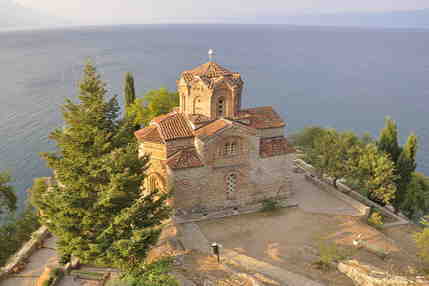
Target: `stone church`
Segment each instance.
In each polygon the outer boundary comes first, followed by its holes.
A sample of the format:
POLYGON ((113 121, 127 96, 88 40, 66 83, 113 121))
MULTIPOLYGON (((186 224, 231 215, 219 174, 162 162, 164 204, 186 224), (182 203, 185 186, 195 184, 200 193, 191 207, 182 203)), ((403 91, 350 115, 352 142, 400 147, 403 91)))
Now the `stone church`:
POLYGON ((266 198, 286 198, 290 192, 289 174, 292 168, 292 159, 290 154, 294 152, 284 136, 286 124, 271 106, 242 109, 242 93, 244 84, 240 73, 230 71, 212 60, 202 65, 182 73, 177 83, 180 100, 180 106, 171 113, 154 118, 149 125, 135 133, 140 143, 140 154, 150 154, 150 165, 145 182, 145 189, 173 190, 172 204, 178 213, 185 214, 214 212, 229 209, 240 209, 256 205, 266 198))

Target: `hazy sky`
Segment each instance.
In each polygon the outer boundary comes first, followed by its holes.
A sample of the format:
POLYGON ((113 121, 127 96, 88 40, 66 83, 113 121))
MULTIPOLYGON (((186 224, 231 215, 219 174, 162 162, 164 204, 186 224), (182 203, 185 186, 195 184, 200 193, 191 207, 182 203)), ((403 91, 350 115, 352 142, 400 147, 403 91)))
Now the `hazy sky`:
POLYGON ((31 7, 72 21, 77 24, 103 24, 132 23, 171 22, 212 21, 217 18, 233 18, 263 16, 285 14, 318 13, 326 13, 344 11, 378 11, 407 10, 429 8, 429 0, 215 0, 211 1, 207 0, 14 0, 24 6, 31 7))

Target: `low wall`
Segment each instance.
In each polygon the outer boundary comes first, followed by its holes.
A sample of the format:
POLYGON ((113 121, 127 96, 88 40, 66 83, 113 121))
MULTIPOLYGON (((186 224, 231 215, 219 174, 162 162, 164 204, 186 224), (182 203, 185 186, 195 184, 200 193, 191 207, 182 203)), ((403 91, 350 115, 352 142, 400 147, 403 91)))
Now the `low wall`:
POLYGON ((49 232, 46 226, 42 226, 36 231, 32 234, 32 238, 22 246, 20 250, 16 254, 11 257, 5 266, 0 269, 0 280, 4 279, 8 275, 13 273, 16 269, 21 264, 28 258, 37 250, 44 239, 46 239, 49 234, 49 232))
POLYGON ((347 202, 360 211, 368 216, 371 207, 377 208, 383 215, 392 217, 398 221, 390 223, 383 225, 384 228, 388 227, 400 225, 408 224, 411 222, 404 217, 397 215, 393 212, 386 208, 374 202, 363 196, 358 192, 352 189, 346 185, 342 183, 338 182, 337 184, 338 190, 331 185, 333 184, 332 179, 328 177, 321 179, 315 178, 315 171, 314 167, 308 164, 301 159, 297 159, 293 161, 295 165, 306 172, 305 176, 314 181, 323 189, 329 192, 335 196, 347 202))
POLYGON ((370 212, 370 207, 338 191, 330 185, 329 185, 325 182, 313 176, 314 175, 305 174, 305 178, 318 186, 325 191, 328 192, 335 197, 345 202, 353 207, 359 211, 362 217, 368 217, 370 212))
POLYGON ((383 227, 386 227, 407 224, 411 222, 407 219, 396 214, 385 207, 382 206, 374 202, 363 196, 359 193, 358 192, 351 189, 347 186, 341 183, 338 183, 338 189, 352 198, 364 204, 378 209, 382 214, 386 216, 390 216, 397 220, 396 222, 391 223, 383 225, 383 227))

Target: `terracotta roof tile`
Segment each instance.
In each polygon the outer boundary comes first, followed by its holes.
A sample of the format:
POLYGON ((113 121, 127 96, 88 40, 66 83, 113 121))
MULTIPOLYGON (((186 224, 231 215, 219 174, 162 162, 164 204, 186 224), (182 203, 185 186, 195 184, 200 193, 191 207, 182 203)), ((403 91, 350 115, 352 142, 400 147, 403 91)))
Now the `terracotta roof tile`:
POLYGON ((189 74, 195 76, 212 78, 213 77, 218 77, 227 75, 231 75, 234 73, 214 62, 210 61, 195 68, 191 70, 185 71, 184 70, 183 74, 189 74))
POLYGON ((162 138, 166 141, 176 139, 194 137, 192 130, 183 114, 174 112, 154 118, 151 123, 157 126, 162 138))
POLYGON ((260 107, 241 110, 237 118, 238 121, 247 125, 254 128, 258 129, 277 128, 283 127, 286 125, 285 123, 271 106, 267 106, 265 107, 260 107))
POLYGON ((168 159, 166 163, 170 168, 175 169, 195 168, 204 166, 203 162, 202 161, 196 151, 195 148, 189 148, 177 152, 168 159))
POLYGON ((260 156, 263 158, 271 157, 276 156, 283 155, 296 152, 295 151, 295 149, 291 146, 288 143, 287 139, 283 137, 277 137, 273 138, 262 138, 260 141, 260 156))
POLYGON ((220 130, 230 125, 231 125, 231 123, 227 121, 222 119, 219 119, 206 125, 194 131, 194 133, 195 135, 200 137, 211 136, 220 130))
POLYGON ((241 86, 243 83, 241 77, 239 73, 232 72, 225 68, 214 62, 209 62, 194 68, 194 69, 182 72, 182 76, 188 84, 192 84, 193 82, 202 81, 208 88, 213 89, 216 84, 224 79, 230 86, 241 86))
POLYGON ((135 136, 140 140, 145 141, 156 143, 163 144, 165 143, 160 134, 158 131, 158 128, 155 126, 148 126, 148 127, 141 129, 135 132, 135 136))

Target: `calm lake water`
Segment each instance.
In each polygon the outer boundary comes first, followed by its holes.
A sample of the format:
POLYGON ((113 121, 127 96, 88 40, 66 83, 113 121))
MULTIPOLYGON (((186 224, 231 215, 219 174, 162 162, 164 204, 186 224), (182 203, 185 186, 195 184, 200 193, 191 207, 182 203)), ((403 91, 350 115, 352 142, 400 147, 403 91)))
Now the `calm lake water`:
POLYGON ((173 90, 180 72, 206 62, 208 48, 216 49, 216 62, 241 73, 245 81, 244 106, 272 105, 287 120, 289 133, 308 125, 319 125, 376 134, 383 125, 385 116, 390 116, 397 120, 403 141, 410 132, 416 132, 420 136, 419 170, 429 175, 429 30, 322 28, 260 25, 190 26, 132 26, 35 31, 0 32, 0 71, 1 75, 0 110, 0 170, 8 169, 15 179, 14 184, 21 198, 25 198, 25 191, 32 183, 33 178, 51 174, 37 153, 53 150, 54 146, 48 139, 49 132, 62 124, 60 108, 66 98, 75 98, 77 94, 77 80, 81 77, 82 66, 86 58, 91 58, 96 64, 112 94, 121 94, 124 75, 128 71, 134 73, 138 92, 141 96, 146 90, 163 86, 173 90))

